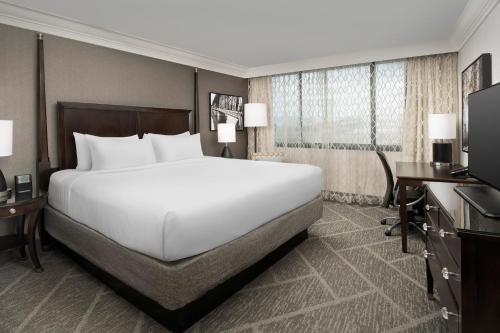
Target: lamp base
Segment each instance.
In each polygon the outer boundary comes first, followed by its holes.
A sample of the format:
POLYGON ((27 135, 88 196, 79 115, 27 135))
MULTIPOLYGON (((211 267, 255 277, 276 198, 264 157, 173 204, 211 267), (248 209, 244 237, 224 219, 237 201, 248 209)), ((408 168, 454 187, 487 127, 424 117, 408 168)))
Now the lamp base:
POLYGON ((452 164, 452 144, 450 143, 433 143, 433 160, 430 165, 441 166, 451 166, 452 164))
POLYGON ((435 162, 434 162, 433 161, 429 163, 433 166, 442 167, 448 167, 452 166, 452 163, 435 162))
POLYGON ((7 190, 7 186, 5 178, 0 168, 0 192, 3 192, 7 190))
POLYGON ((0 204, 7 202, 10 198, 12 193, 10 188, 9 188, 4 191, 0 192, 0 204))
POLYGON ((228 158, 232 158, 233 156, 233 155, 228 145, 225 145, 222 151, 221 157, 228 158))

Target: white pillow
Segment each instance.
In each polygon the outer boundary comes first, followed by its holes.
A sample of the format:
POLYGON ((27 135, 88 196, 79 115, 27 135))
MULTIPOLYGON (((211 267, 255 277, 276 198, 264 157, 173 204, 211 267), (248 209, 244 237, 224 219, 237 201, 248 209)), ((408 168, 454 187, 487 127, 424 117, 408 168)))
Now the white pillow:
POLYGON ((155 155, 151 141, 149 137, 140 140, 136 137, 132 140, 109 140, 106 138, 88 136, 86 137, 89 147, 92 160, 92 170, 103 170, 123 168, 151 164, 156 163, 155 155))
POLYGON ((75 140, 77 159, 77 165, 76 170, 90 170, 92 166, 92 161, 89 146, 87 140, 88 137, 100 138, 104 140, 116 141, 125 140, 138 140, 138 136, 136 135, 131 136, 127 137, 99 137, 91 135, 78 133, 73 131, 73 133, 75 140))
POLYGON ((203 157, 203 153, 201 148, 200 133, 187 136, 184 135, 170 136, 151 134, 150 135, 156 156, 156 160, 159 162, 168 162, 186 159, 203 157))
POLYGON ((89 170, 91 167, 91 158, 89 148, 84 134, 79 133, 75 132, 73 133, 75 141, 77 158, 77 165, 76 170, 89 170))

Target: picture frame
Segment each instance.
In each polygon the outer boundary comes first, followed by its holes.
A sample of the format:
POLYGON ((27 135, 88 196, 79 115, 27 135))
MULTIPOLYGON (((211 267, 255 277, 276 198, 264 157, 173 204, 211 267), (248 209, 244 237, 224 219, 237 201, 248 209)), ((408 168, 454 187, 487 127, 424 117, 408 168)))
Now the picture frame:
POLYGON ((244 120, 243 111, 244 113, 243 97, 239 96, 210 92, 209 95, 209 123, 210 131, 217 131, 217 123, 228 123, 226 122, 234 123, 237 131, 244 131, 244 126, 243 122, 244 120))
POLYGON ((461 73, 462 83, 461 85, 462 89, 462 152, 469 152, 469 125, 468 118, 469 113, 468 106, 468 95, 474 92, 485 88, 491 86, 492 82, 492 75, 491 54, 489 53, 482 54, 476 59, 461 73))

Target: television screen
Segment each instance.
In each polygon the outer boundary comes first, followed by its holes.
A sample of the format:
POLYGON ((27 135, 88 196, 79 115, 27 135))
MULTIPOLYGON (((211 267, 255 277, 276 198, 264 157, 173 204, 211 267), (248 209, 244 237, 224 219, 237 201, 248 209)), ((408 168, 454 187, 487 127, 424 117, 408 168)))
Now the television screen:
POLYGON ((490 87, 471 94, 469 96, 469 172, 472 176, 497 189, 500 190, 500 83, 490 87))

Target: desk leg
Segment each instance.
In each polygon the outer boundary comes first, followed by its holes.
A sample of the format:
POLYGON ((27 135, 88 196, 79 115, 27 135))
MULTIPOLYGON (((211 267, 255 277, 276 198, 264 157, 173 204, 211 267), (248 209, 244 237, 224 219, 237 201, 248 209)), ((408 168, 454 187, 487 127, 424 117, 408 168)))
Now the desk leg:
POLYGON ((27 257, 25 249, 25 245, 26 245, 24 229, 25 229, 25 216, 22 216, 17 222, 17 235, 19 242, 20 245, 19 250, 21 258, 19 259, 23 261, 27 259, 27 257))
POLYGON ((35 266, 35 272, 43 272, 43 269, 40 263, 37 252, 36 245, 36 232, 38 219, 39 215, 39 211, 35 211, 28 214, 27 218, 28 224, 28 243, 29 253, 34 266, 35 266))
POLYGON ((400 180, 399 185, 399 205, 400 203, 399 211, 401 226, 402 251, 407 254, 407 242, 408 226, 407 209, 406 205, 407 201, 407 193, 406 188, 407 186, 405 182, 400 180))

